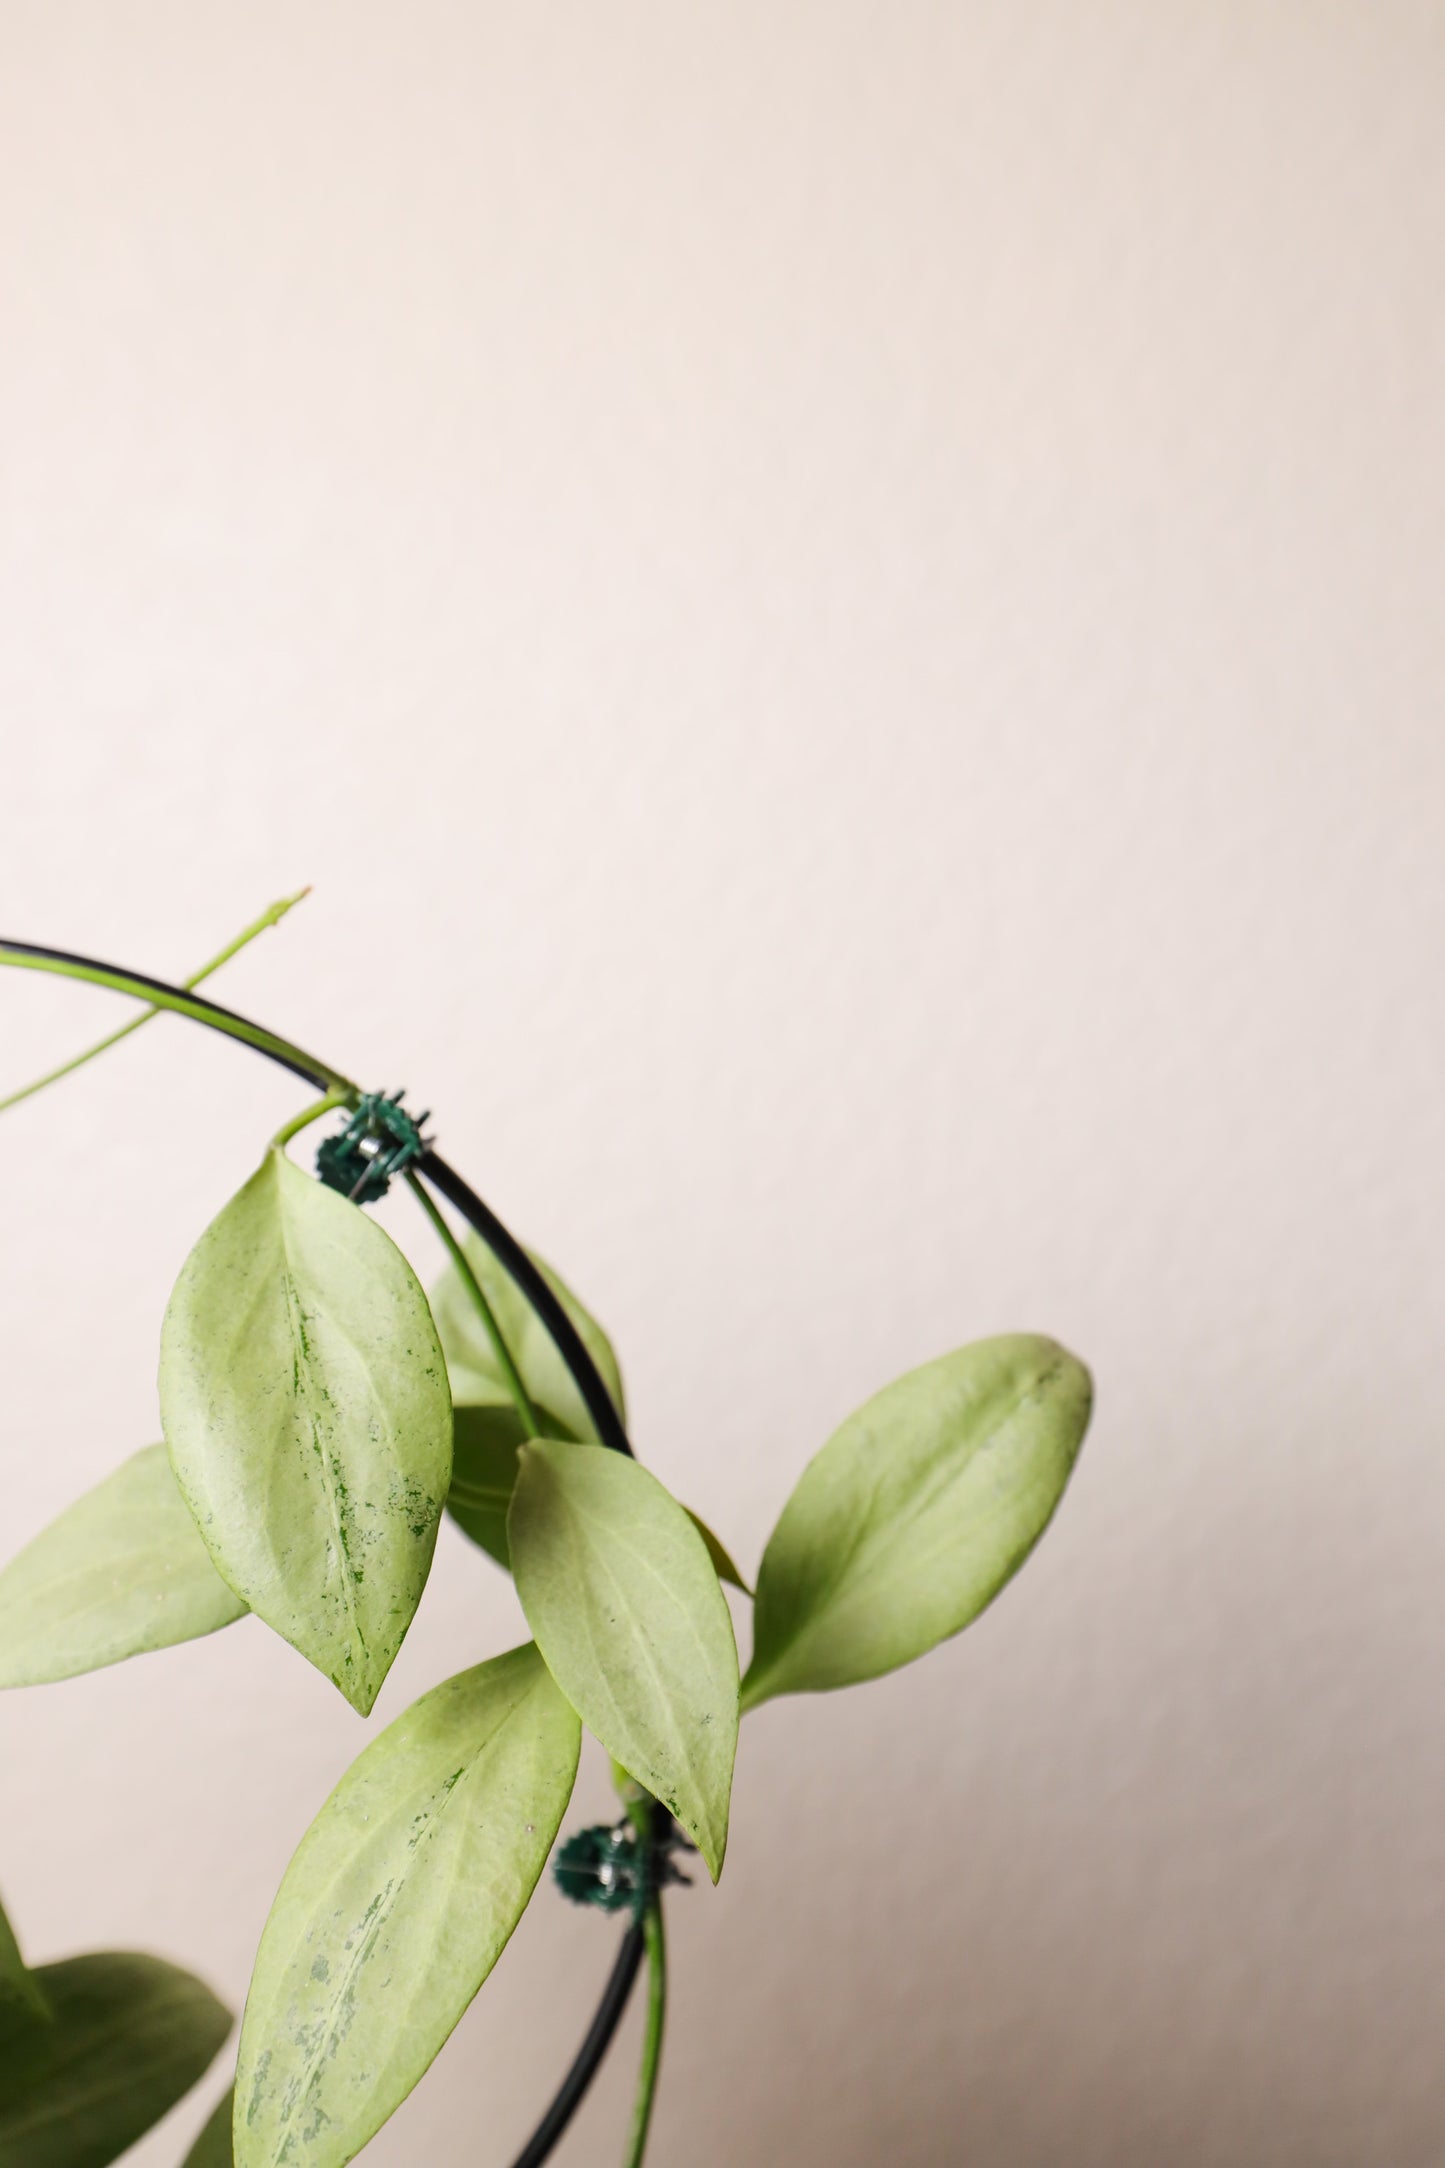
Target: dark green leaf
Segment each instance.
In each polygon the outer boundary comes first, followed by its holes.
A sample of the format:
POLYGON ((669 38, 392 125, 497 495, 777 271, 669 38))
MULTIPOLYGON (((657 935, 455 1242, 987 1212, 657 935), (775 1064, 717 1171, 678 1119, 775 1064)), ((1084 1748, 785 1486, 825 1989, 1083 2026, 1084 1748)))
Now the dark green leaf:
MULTIPOLYGON (((464 1239, 465 1252, 483 1289, 530 1398, 538 1407, 552 1410, 576 1438, 593 1438, 596 1428, 561 1356, 528 1302, 476 1234, 469 1232, 464 1239)), ((466 1287, 450 1263, 432 1290, 432 1304, 441 1341, 452 1370, 470 1372, 499 1386, 502 1381, 485 1329, 466 1287)), ((605 1333, 557 1274, 535 1255, 533 1259, 566 1311, 598 1369, 620 1415, 626 1415, 622 1383, 614 1352, 605 1333)), ((463 1377, 453 1378, 457 1400, 476 1399, 463 1377)))
POLYGON ((164 1445, 139 1451, 44 1530, 0 1574, 0 1687, 17 1687, 59 1680, 107 1666, 128 1657, 206 1635, 244 1616, 246 1608, 216 1572, 175 1480, 164 1445))
POLYGON ((202 1982, 151 1955, 101 1952, 38 1968, 36 1977, 53 2013, 52 2023, 0 2036, 0 2168, 106 2168, 165 2115, 201 2077, 230 2030, 231 2016, 202 1982))
POLYGON ((245 2014, 239 2057, 235 2138, 237 2168, 342 2168, 371 2138, 424 2074, 491 1969, 531 1897, 572 1791, 581 1740, 576 1718, 530 1644, 453 1678, 421 1698, 361 1754, 323 1807, 289 1866, 263 1935, 245 2014))
POLYGON ((232 2127, 234 2107, 234 2087, 227 2090, 201 2132, 183 2164, 183 2168, 235 2168, 232 2141, 232 2127))
POLYGON ((163 1423, 176 1475, 218 1571, 248 1606, 322 1670, 363 1714, 368 1713, 410 1623, 427 1577, 451 1473, 451 1402, 443 1359, 424 1294, 399 1249, 358 1207, 308 1177, 275 1150, 207 1230, 184 1266, 164 1322, 160 1380, 163 1423))
POLYGON ((0 1906, 0 2030, 8 2030, 18 2022, 25 2023, 50 2017, 48 2006, 32 1972, 26 1966, 14 1932, 5 1911, 0 1906))
MULTIPOLYGON (((454 1456, 448 1510, 465 1533, 505 1568, 511 1567, 506 1535, 506 1518, 517 1471, 518 1450, 525 1439, 524 1427, 510 1401, 458 1404, 454 1410, 454 1456)), ((542 1408, 537 1411, 546 1436, 564 1438, 569 1434, 559 1420, 542 1408)))
POLYGON ((519 1596, 545 1661, 565 1694, 615 1761, 664 1804, 695 1839, 715 1881, 725 1852, 738 1715, 737 1653, 728 1609, 704 1541, 687 1514, 660 1482, 634 1461, 605 1448, 536 1441, 522 1448, 507 1534, 519 1596))
POLYGON ((1017 1334, 976 1343, 900 1378, 848 1419, 808 1466, 765 1549, 756 1589, 754 1657, 742 1689, 745 1708, 782 1693, 835 1688, 880 1675, 926 1652, 975 1618, 1015 1573, 1045 1529, 1071 1472, 1090 1417, 1091 1385, 1085 1368, 1050 1339, 1017 1334))

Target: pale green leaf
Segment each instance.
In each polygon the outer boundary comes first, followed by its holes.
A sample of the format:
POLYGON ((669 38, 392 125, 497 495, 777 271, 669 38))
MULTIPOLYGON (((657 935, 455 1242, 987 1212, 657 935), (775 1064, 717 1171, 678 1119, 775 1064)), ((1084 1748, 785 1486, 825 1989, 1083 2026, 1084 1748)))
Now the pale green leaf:
POLYGON ((722 1542, 691 1508, 685 1508, 689 1518, 697 1529, 702 1538, 719 1579, 736 1587, 743 1593, 751 1596, 751 1590, 722 1542))
POLYGON ((8 2028, 18 2020, 27 2021, 49 2017, 48 2006, 33 1974, 26 1965, 13 1929, 4 1909, 0 1906, 0 2029, 8 2028))
POLYGON ((572 1792, 580 1745, 578 1720, 530 1644, 448 1680, 415 1703, 360 1755, 314 1821, 287 1870, 262 1938, 243 2024, 236 2089, 235 2155, 240 2168, 341 2168, 367 2143, 423 2075, 492 1968, 530 1899, 572 1792))
POLYGON ((156 1957, 137 1953, 98 1953, 38 1968, 35 1975, 52 2012, 52 2022, 12 2034, 0 2029, 0 2168, 107 2168, 170 2110, 202 2076, 231 2028, 231 2016, 202 1982, 156 1957))
POLYGON ((715 1881, 723 1863, 738 1719, 738 1665, 730 1616, 703 1538, 687 1514, 659 1481, 630 1458, 604 1448, 537 1441, 524 1446, 507 1529, 512 1565, 523 1609, 552 1675, 608 1753, 665 1805, 696 1841, 715 1881))
POLYGON ((232 2128, 234 2108, 234 2086, 226 2091, 185 2158, 182 2168, 235 2168, 232 2144, 232 2128))
MULTIPOLYGON (((595 1425, 549 1332, 480 1237, 470 1230, 464 1237, 464 1251, 480 1283, 532 1402, 556 1413, 572 1436, 594 1438, 595 1425)), ((501 1375, 477 1309, 454 1267, 448 1264, 432 1291, 432 1306, 443 1347, 452 1370, 470 1372, 500 1386, 501 1375)), ((558 1275, 538 1257, 532 1259, 557 1296, 596 1365, 620 1416, 626 1417, 623 1389, 616 1357, 605 1333, 558 1275)), ((454 1374, 456 1398, 479 1398, 454 1374)))
MULTIPOLYGON (((518 1453, 528 1434, 511 1403, 504 1397, 482 1399, 454 1407, 454 1453, 448 1512, 465 1533, 504 1568, 511 1568, 505 1525, 517 1471, 518 1453)), ((720 1579, 748 1594, 752 1593, 722 1542, 690 1507, 687 1513, 701 1535, 720 1579)), ((537 1411, 543 1437, 565 1440, 569 1435, 565 1425, 541 1407, 537 1411)), ((454 1388, 484 1389, 484 1383, 474 1373, 454 1372, 454 1388)))
POLYGON ((1040 1537, 1064 1489, 1086 1430, 1091 1404, 1090 1376, 1079 1362, 1050 1339, 1017 1334, 979 1342, 914 1371, 886 1388, 846 1421, 807 1467, 765 1550, 756 1587, 754 1656, 742 1688, 745 1709, 781 1693, 837 1688, 880 1675, 919 1656, 972 1621, 1015 1573, 1040 1537))
POLYGON ((174 1477, 164 1445, 144 1448, 69 1508, 0 1572, 0 1689, 60 1680, 214 1632, 245 1615, 246 1607, 217 1574, 174 1477))
POLYGON ((332 1680, 361 1713, 368 1713, 411 1621, 427 1577, 450 1477, 452 1409, 443 1359, 424 1294, 400 1251, 372 1220, 274 1151, 212 1224, 187 1259, 166 1314, 160 1376, 163 1426, 178 1480, 216 1567, 238 1596, 332 1680))

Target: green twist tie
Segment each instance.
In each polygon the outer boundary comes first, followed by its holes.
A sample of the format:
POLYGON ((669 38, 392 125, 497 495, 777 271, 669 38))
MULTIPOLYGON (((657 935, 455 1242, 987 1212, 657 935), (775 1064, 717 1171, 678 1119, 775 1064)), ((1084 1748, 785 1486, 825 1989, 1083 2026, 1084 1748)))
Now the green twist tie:
POLYGON ((321 1182, 359 1204, 376 1202, 387 1193, 392 1178, 425 1153, 429 1141, 422 1136, 422 1126, 430 1116, 425 1112, 414 1119, 401 1104, 405 1094, 399 1091, 392 1094, 364 1093, 342 1130, 324 1139, 317 1150, 316 1167, 321 1182))
POLYGON ((694 1850, 673 1823, 664 1836, 650 1843, 643 1841, 629 1818, 614 1825, 595 1825, 564 1840, 553 1862, 553 1880, 570 1902, 612 1913, 627 1910, 640 1919, 652 1894, 667 1884, 689 1884, 672 1856, 675 1849, 694 1850))

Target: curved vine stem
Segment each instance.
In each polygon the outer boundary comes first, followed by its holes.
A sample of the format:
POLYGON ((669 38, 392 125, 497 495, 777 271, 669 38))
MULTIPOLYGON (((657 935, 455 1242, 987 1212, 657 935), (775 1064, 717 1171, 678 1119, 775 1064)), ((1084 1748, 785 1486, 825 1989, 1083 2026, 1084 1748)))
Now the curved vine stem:
POLYGON ((667 1980, 666 1949, 661 1896, 653 1892, 642 1923, 649 1971, 649 1996, 642 2057, 630 2139, 624 2168, 642 2168, 659 2074, 666 2012, 667 1980))
MULTIPOLYGON (((162 1011, 153 1005, 81 1052, 30 1083, 0 1098, 0 1113, 17 1105, 74 1072, 140 1029, 162 1011)), ((182 983, 183 990, 190 991, 221 968, 235 955, 263 932, 275 926, 311 892, 309 887, 272 904, 228 944, 182 983)))
POLYGON ((523 1293, 556 1346, 588 1410, 602 1444, 630 1456, 632 1451, 626 1430, 603 1379, 566 1310, 527 1252, 485 1203, 440 1156, 429 1148, 415 1164, 415 1172, 451 1203, 492 1252, 523 1293))
POLYGON ((624 2013, 644 1955, 645 1935, 642 1923, 636 1923, 626 1933, 594 2020, 551 2105, 534 2133, 513 2164, 513 2168, 541 2168, 560 2141, 606 2055, 624 2013))
MULTIPOLYGON (((0 938, 0 966, 33 969, 96 984, 145 1002, 149 1008, 170 1010, 243 1043, 347 1106, 355 1106, 363 1094, 354 1081, 289 1040, 204 997, 145 974, 66 951, 0 938)), ((492 1251, 527 1300, 552 1339, 596 1425, 600 1443, 630 1455, 632 1450, 622 1420, 589 1352, 556 1295, 520 1243, 467 1183, 435 1151, 425 1151, 414 1171, 448 1200, 492 1251)))
POLYGON ((32 969, 96 984, 143 1001, 149 1008, 171 1010, 247 1044, 323 1091, 339 1091, 348 1105, 360 1098, 360 1086, 286 1039, 186 988, 73 953, 10 940, 0 940, 0 965, 32 969))
POLYGON ((461 1244, 457 1240, 446 1219, 424 1185, 410 1168, 403 1176, 445 1246, 457 1275, 478 1313, 526 1436, 532 1438, 542 1435, 538 1417, 488 1298, 461 1244))
POLYGON ((333 1090, 308 1106, 282 1126, 271 1139, 271 1149, 282 1150, 296 1136, 328 1113, 344 1106, 347 1102, 344 1094, 333 1090))
MULTIPOLYGON (((288 1040, 185 988, 73 953, 0 938, 0 965, 37 970, 103 986, 146 1003, 149 1010, 167 1009, 241 1042, 314 1086, 332 1105, 356 1106, 362 1091, 353 1081, 288 1040)), ((417 1161, 414 1172, 448 1200, 486 1244, 521 1291, 551 1337, 595 1423, 601 1444, 630 1455, 631 1448, 622 1419, 583 1341, 554 1292, 520 1243, 467 1183, 430 1148, 417 1161)), ((517 2160, 514 2168, 538 2168, 550 2155, 598 2070, 620 2022, 648 1941, 647 1919, 629 1930, 586 2039, 537 2132, 517 2160)), ((280 1133, 283 1138, 326 1110, 324 1104, 305 1109, 301 1118, 280 1133)), ((656 2057, 654 2053, 650 2084, 656 2084, 656 2057)), ((655 2021, 660 2050, 661 2008, 655 2021)), ((659 1992, 654 1964, 654 1999, 659 1992)))

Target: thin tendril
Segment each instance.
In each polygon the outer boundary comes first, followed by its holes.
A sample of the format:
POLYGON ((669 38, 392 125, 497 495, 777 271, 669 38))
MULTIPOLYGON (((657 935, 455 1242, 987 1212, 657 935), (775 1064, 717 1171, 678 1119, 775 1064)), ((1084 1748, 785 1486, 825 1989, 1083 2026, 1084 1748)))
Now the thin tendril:
MULTIPOLYGON (((552 1339, 592 1417, 600 1443, 630 1456, 631 1450, 625 1427, 591 1356, 562 1304, 520 1243, 475 1192, 435 1152, 428 1150, 416 1163, 416 1172, 447 1198, 490 1249, 520 1289, 552 1339)), ((324 1091, 336 1091, 344 1104, 355 1105, 362 1096, 359 1085, 299 1047, 233 1011, 157 979, 76 954, 0 938, 0 964, 40 970, 99 984, 186 1016, 247 1045, 324 1091)))
MULTIPOLYGON (((72 1073, 137 1031, 162 1011, 153 1005, 75 1056, 19 1089, 0 1099, 0 1113, 19 1104, 72 1073)), ((274 903, 213 957, 181 983, 185 991, 190 991, 218 970, 261 933, 273 927, 312 891, 308 887, 274 903)))

